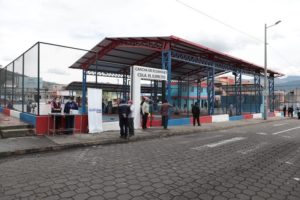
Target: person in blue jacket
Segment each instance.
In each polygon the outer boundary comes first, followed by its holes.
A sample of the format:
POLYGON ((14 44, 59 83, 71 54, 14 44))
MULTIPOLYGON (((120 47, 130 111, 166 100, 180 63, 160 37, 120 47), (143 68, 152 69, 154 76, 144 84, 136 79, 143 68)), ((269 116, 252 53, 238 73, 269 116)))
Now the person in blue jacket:
POLYGON ((69 100, 65 105, 64 109, 64 113, 68 115, 65 116, 66 124, 66 130, 67 130, 66 134, 71 134, 73 133, 74 123, 74 115, 69 115, 71 110, 78 110, 78 106, 74 100, 74 98, 72 95, 69 100))
POLYGON ((119 121, 120 131, 120 138, 126 139, 128 135, 128 117, 130 113, 130 107, 127 103, 126 105, 126 101, 122 99, 121 101, 120 99, 120 104, 118 106, 119 121))

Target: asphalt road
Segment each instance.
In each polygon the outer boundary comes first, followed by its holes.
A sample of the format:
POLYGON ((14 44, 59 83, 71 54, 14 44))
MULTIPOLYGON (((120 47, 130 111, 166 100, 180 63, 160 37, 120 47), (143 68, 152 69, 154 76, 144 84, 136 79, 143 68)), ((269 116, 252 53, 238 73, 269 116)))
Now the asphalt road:
POLYGON ((131 143, 75 149, 72 150, 7 158, 0 160, 0 199, 40 199, 46 200, 67 199, 93 199, 97 200, 106 199, 118 199, 122 200, 131 199, 141 200, 146 199, 159 199, 163 200, 172 199, 184 200, 189 199, 214 199, 218 200, 227 199, 249 199, 258 200, 263 199, 300 200, 300 120, 285 120, 274 122, 212 132, 150 140, 131 143))

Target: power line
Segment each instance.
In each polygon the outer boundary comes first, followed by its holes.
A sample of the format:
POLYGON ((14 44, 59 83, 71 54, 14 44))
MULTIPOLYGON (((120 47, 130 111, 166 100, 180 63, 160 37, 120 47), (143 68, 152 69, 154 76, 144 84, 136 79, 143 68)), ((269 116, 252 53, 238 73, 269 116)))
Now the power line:
POLYGON ((193 10, 198 13, 205 16, 210 19, 219 23, 231 29, 247 36, 253 39, 253 40, 258 41, 262 43, 265 43, 262 40, 245 32, 238 29, 233 26, 231 26, 231 25, 220 20, 216 18, 211 16, 204 12, 185 3, 179 0, 175 0, 179 3, 188 8, 193 10))
POLYGON ((287 59, 277 50, 273 47, 274 46, 269 45, 274 52, 280 57, 281 57, 281 59, 285 61, 285 62, 291 66, 293 66, 293 64, 287 59))
MULTIPOLYGON (((264 41, 243 31, 238 29, 233 26, 218 19, 212 16, 211 16, 204 12, 185 3, 180 0, 176 0, 177 2, 186 7, 208 18, 225 26, 235 31, 247 36, 253 40, 257 41, 263 44, 264 42, 264 41)), ((285 58, 282 54, 271 46, 269 45, 274 52, 280 57, 288 64, 291 66, 293 66, 289 60, 285 58)))

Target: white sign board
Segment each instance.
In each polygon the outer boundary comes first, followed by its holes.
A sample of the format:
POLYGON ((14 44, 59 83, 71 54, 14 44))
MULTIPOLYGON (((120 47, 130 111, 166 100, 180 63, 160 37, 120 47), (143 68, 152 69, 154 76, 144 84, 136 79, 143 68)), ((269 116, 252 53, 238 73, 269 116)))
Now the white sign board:
POLYGON ((167 81, 167 70, 161 69, 152 68, 139 66, 133 66, 133 70, 137 77, 141 79, 150 80, 154 80, 167 81))
POLYGON ((98 133, 103 131, 102 122, 102 89, 88 88, 88 121, 89 133, 98 133))
POLYGON ((141 127, 140 117, 140 113, 141 93, 141 79, 167 81, 167 70, 137 66, 132 66, 131 71, 131 97, 135 109, 133 114, 134 120, 134 128, 137 129, 141 127))

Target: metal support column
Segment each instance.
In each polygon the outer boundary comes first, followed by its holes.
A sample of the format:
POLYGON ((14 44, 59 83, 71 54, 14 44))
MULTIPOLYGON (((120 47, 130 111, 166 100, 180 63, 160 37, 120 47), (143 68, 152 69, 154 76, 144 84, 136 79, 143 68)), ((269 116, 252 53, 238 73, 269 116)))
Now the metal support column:
POLYGON ((8 75, 7 71, 7 67, 5 67, 4 70, 4 103, 3 107, 6 107, 7 105, 7 100, 6 102, 7 95, 6 97, 7 93, 7 87, 6 89, 7 85, 6 83, 7 81, 7 73, 8 75))
POLYGON ((158 105, 157 107, 158 101, 158 81, 155 80, 154 83, 154 92, 153 96, 154 100, 154 110, 157 111, 158 109, 158 105))
POLYGON ((38 53, 37 51, 38 55, 37 59, 38 75, 37 73, 38 77, 37 94, 37 115, 40 115, 40 44, 38 41, 38 53))
POLYGON ((260 75, 259 73, 255 73, 254 76, 254 80, 255 96, 255 111, 256 113, 260 113, 261 99, 262 95, 261 86, 260 75))
POLYGON ((82 114, 86 114, 87 113, 86 106, 86 89, 87 91, 86 84, 86 79, 87 75, 86 70, 83 69, 82 72, 83 72, 82 75, 82 114))
POLYGON ((24 86, 24 70, 25 72, 24 68, 25 62, 25 57, 23 53, 22 58, 22 112, 24 112, 25 98, 25 94, 24 89, 25 91, 24 86))
POLYGON ((182 94, 182 80, 180 80, 182 79, 178 80, 178 93, 177 97, 178 103, 178 108, 181 109, 182 103, 181 104, 182 94))
POLYGON ((150 84, 150 99, 154 100, 153 99, 153 95, 154 91, 153 85, 153 82, 151 79, 150 84))
POLYGON ((197 81, 197 102, 200 107, 201 92, 201 81, 199 78, 197 81))
POLYGON ((190 98, 190 86, 189 88, 190 84, 189 74, 187 77, 187 83, 186 87, 187 91, 187 104, 186 102, 187 106, 187 118, 189 116, 189 112, 190 104, 189 100, 190 98))
POLYGON ((235 74, 235 88, 236 104, 236 115, 241 115, 242 113, 242 74, 240 70, 236 70, 238 71, 235 71, 234 76, 235 74))
POLYGON ((123 78, 123 79, 122 94, 123 92, 122 97, 126 102, 127 100, 127 73, 126 75, 124 71, 123 78))
POLYGON ((15 68, 15 64, 14 63, 16 62, 13 62, 12 65, 13 69, 12 67, 12 89, 11 102, 13 106, 14 104, 14 96, 15 88, 14 86, 15 82, 14 84, 15 80, 14 81, 15 77, 15 70, 14 72, 15 68))
POLYGON ((274 112, 275 108, 275 95, 274 90, 275 92, 274 83, 274 74, 270 74, 268 81, 269 83, 269 104, 270 112, 274 112))
POLYGON ((167 93, 166 95, 165 88, 165 84, 163 80, 162 93, 162 97, 164 100, 166 96, 167 101, 170 102, 171 100, 171 51, 169 50, 166 51, 162 51, 162 69, 167 69, 168 73, 167 88, 167 93))
POLYGON ((214 82, 215 68, 213 67, 209 68, 208 67, 207 83, 208 103, 208 115, 213 115, 214 113, 214 103, 215 99, 214 82))
POLYGON ((97 85, 98 81, 98 65, 96 61, 95 66, 95 82, 97 85))

